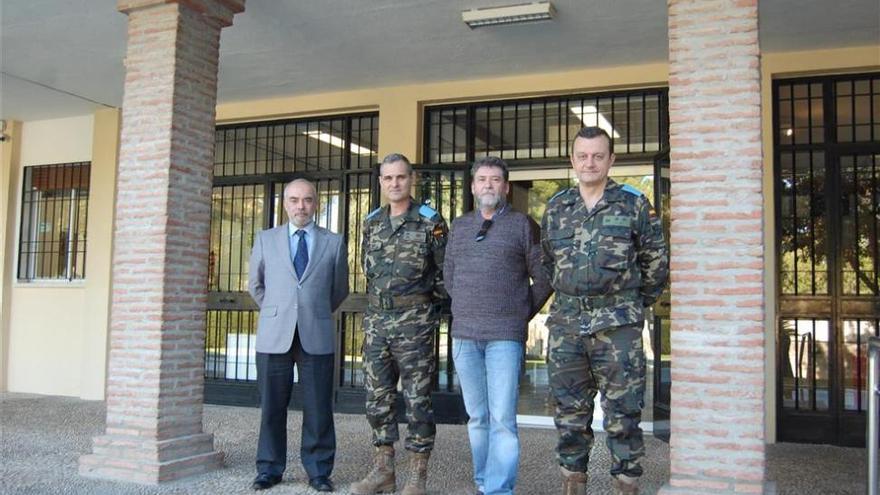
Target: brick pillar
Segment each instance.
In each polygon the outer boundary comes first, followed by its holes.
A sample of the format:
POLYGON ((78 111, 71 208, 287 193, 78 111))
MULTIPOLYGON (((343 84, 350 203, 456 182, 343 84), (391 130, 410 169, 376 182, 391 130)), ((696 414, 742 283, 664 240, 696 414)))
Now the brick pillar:
POLYGON ((202 420, 205 310, 217 76, 220 32, 244 6, 245 0, 119 0, 118 9, 129 16, 129 21, 114 237, 109 368, 108 366, 106 433, 93 439, 93 454, 81 456, 78 469, 81 475, 153 484, 211 470, 222 464, 222 454, 213 449, 213 436, 203 432, 202 420))
POLYGON ((764 397, 765 392, 763 214, 760 77, 757 0, 668 0, 669 78, 671 162, 671 231, 672 363, 671 478, 661 493, 760 493, 765 490, 764 397))

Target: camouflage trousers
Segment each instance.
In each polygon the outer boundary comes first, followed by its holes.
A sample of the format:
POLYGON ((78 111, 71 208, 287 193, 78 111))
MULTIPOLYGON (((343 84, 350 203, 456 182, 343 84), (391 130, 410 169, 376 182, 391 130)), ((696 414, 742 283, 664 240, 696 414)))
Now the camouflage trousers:
POLYGON ((432 380, 435 372, 434 345, 437 322, 429 305, 421 305, 404 311, 368 311, 364 318, 365 337, 363 351, 366 392, 366 415, 372 430, 372 440, 374 446, 391 445, 399 439, 397 416, 397 385, 400 378, 408 425, 405 449, 415 452, 430 452, 433 447, 436 429, 431 398, 432 380))
POLYGON ((549 383, 556 402, 555 423, 558 433, 557 457, 560 465, 571 471, 586 472, 594 437, 592 427, 594 400, 598 391, 602 393, 601 405, 604 413, 603 426, 607 434, 606 443, 612 458, 611 475, 623 474, 633 477, 641 476, 642 470, 639 459, 644 456, 643 434, 639 425, 644 404, 645 380, 645 359, 642 336, 643 323, 615 327, 589 335, 581 335, 576 328, 551 327, 549 343, 549 383))

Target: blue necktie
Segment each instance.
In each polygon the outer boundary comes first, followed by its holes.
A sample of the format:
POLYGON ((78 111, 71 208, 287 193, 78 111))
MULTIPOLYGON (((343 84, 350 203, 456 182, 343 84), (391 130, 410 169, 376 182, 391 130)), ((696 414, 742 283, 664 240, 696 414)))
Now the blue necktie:
POLYGON ((296 254, 293 261, 295 271, 298 278, 301 278, 308 264, 309 259, 307 245, 305 237, 305 230, 299 230, 293 235, 299 236, 298 244, 296 254))

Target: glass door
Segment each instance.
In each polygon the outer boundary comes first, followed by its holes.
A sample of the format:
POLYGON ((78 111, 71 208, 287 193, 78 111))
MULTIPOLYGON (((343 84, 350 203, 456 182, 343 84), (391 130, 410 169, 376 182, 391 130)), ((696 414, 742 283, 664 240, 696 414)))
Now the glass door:
POLYGON ((857 446, 865 445, 866 355, 868 337, 880 334, 880 234, 880 73, 774 81, 774 116, 777 289, 778 299, 777 356, 777 432, 779 440, 857 446))
MULTIPOLYGON (((519 422, 552 425, 555 404, 549 385, 547 366, 549 332, 546 324, 553 295, 533 319, 529 322, 525 346, 524 367, 520 382, 520 393, 518 406, 519 422)), ((548 200, 559 191, 573 186, 577 182, 571 177, 570 168, 560 169, 529 171, 510 171, 510 204, 514 209, 526 213, 540 225, 548 200)))
MULTIPOLYGON (((551 425, 555 404, 550 389, 547 369, 548 339, 549 334, 546 323, 553 296, 529 324, 524 359, 524 371, 520 384, 520 397, 518 407, 521 422, 551 425)), ((549 199, 559 191, 577 185, 577 181, 570 167, 539 170, 515 170, 510 172, 511 191, 509 201, 514 208, 527 214, 540 224, 549 199)), ((616 182, 630 185, 640 190, 654 203, 655 191, 655 167, 650 164, 616 164, 611 170, 610 175, 616 182)), ((646 317, 644 336, 648 365, 645 404, 654 402, 655 387, 652 383, 657 374, 654 370, 656 350, 654 329, 657 321, 652 314, 646 317)), ((594 418, 594 428, 601 428, 602 412, 598 395, 594 418)), ((653 408, 646 408, 643 413, 643 422, 653 422, 653 408)), ((668 296, 664 296, 667 305, 665 314, 668 322, 668 296)), ((668 194, 668 187, 659 189, 663 195, 668 194)), ((668 405, 665 416, 668 420, 668 405)), ((667 385, 669 375, 666 371, 667 385)), ((668 184, 668 173, 665 178, 668 184)))

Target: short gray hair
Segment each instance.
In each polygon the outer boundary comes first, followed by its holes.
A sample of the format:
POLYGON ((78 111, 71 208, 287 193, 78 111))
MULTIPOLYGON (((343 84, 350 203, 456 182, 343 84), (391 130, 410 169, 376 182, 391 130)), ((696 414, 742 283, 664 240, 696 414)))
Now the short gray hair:
POLYGON ((472 166, 470 171, 472 178, 481 167, 493 167, 501 169, 505 182, 509 182, 509 171, 507 163, 501 158, 493 156, 485 156, 475 161, 472 166))
POLYGON ((407 172, 411 174, 413 171, 411 163, 408 158, 404 155, 399 153, 391 153, 386 156, 382 161, 380 165, 380 173, 383 166, 390 163, 401 162, 405 164, 407 169, 407 172))
POLYGON ((317 187, 313 182, 307 179, 301 177, 292 180, 288 182, 284 185, 283 192, 283 196, 286 197, 286 192, 289 186, 290 186, 297 182, 304 183, 310 186, 315 195, 315 199, 317 202, 318 198, 317 187))

